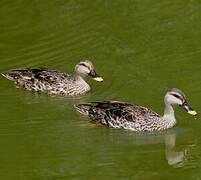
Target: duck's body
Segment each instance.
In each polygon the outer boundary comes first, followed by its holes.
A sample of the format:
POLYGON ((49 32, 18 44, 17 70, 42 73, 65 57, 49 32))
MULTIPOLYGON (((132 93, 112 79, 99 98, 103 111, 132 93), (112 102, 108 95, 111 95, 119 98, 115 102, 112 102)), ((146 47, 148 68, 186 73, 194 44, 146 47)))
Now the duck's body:
POLYGON ((120 128, 129 129, 135 131, 160 131, 169 128, 173 127, 176 123, 175 119, 173 119, 170 123, 163 120, 161 116, 155 112, 148 108, 139 105, 116 101, 108 101, 104 102, 100 102, 89 104, 82 104, 77 106, 78 111, 83 114, 87 115, 95 121, 112 128, 120 128))
MULTIPOLYGON (((50 94, 57 94, 62 95, 73 96, 82 95, 86 93, 91 89, 90 87, 84 79, 84 72, 83 74, 79 73, 74 73, 76 74, 72 75, 62 72, 45 68, 28 68, 26 69, 18 69, 10 71, 11 72, 1 73, 8 79, 14 81, 17 86, 22 87, 27 90, 40 92, 44 92, 50 94)), ((75 67, 79 68, 81 62, 75 67)), ((76 68, 76 72, 80 72, 76 68)), ((94 77, 98 77, 96 75, 96 73, 94 77)), ((85 60, 82 64, 86 62, 85 60)), ((91 72, 89 69, 89 73, 91 72)))
MULTIPOLYGON (((164 114, 165 115, 161 116, 155 112, 150 109, 146 107, 134 104, 126 103, 127 102, 112 101, 98 102, 86 104, 80 104, 76 106, 77 110, 82 114, 87 115, 94 121, 113 128, 122 128, 131 130, 136 131, 159 131, 171 128, 176 125, 176 120, 174 115, 174 111, 171 103, 168 101, 169 95, 170 94, 166 95, 165 100, 166 104, 164 114)), ((188 111, 189 113, 193 114, 193 110, 189 106, 185 106, 189 108, 188 111)), ((186 103, 185 99, 182 103, 182 104, 186 103)), ((174 100, 173 98, 172 101, 174 100)))
POLYGON ((15 81, 15 84, 20 87, 22 87, 27 90, 41 92, 45 92, 51 94, 56 94, 73 96, 78 95, 84 94, 90 90, 90 86, 85 82, 83 78, 77 75, 72 75, 54 70, 50 70, 45 68, 29 68, 27 69, 20 69, 14 70, 4 74, 4 76, 11 80, 15 81))

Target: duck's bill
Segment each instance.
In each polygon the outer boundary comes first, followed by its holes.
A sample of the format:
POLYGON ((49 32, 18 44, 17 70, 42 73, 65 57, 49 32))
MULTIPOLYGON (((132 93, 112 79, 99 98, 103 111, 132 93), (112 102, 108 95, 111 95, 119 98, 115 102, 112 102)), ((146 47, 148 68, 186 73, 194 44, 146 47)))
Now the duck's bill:
POLYGON ((102 82, 103 80, 103 78, 101 77, 94 77, 93 79, 99 82, 102 82))
POLYGON ((188 111, 188 113, 195 116, 196 114, 197 116, 197 112, 193 110, 192 111, 188 111))
POLYGON ((91 71, 88 75, 92 77, 92 79, 97 80, 95 81, 102 82, 103 80, 103 78, 97 75, 98 74, 94 71, 91 71))
POLYGON ((181 107, 185 110, 190 114, 195 116, 196 114, 197 116, 197 112, 193 110, 187 102, 185 102, 181 105, 179 106, 181 107))

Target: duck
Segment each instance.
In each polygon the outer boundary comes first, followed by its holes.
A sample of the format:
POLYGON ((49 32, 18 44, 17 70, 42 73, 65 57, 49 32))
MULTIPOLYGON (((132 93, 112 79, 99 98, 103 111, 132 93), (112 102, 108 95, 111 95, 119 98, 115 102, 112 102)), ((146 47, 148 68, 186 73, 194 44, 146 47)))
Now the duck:
POLYGON ((68 74, 64 72, 59 72, 61 71, 45 68, 33 68, 17 69, 2 73, 3 76, 10 80, 15 82, 16 87, 21 87, 25 89, 30 91, 43 92, 50 94, 59 95, 73 96, 82 95, 86 93, 91 89, 89 85, 84 79, 87 75, 91 77, 95 80, 99 82, 103 82, 103 78, 99 76, 96 72, 94 67, 91 61, 87 59, 85 59, 76 64, 74 72, 74 74, 68 74))
POLYGON ((149 108, 140 105, 134 104, 118 101, 109 101, 95 102, 80 104, 75 105, 76 110, 80 113, 89 117, 94 122, 101 124, 110 128, 121 128, 139 132, 145 132, 162 131, 174 127, 176 124, 176 120, 174 112, 174 105, 178 105, 192 115, 197 115, 197 112, 193 110, 187 102, 186 97, 182 91, 176 88, 172 88, 166 92, 164 99, 165 107, 163 117, 149 108))

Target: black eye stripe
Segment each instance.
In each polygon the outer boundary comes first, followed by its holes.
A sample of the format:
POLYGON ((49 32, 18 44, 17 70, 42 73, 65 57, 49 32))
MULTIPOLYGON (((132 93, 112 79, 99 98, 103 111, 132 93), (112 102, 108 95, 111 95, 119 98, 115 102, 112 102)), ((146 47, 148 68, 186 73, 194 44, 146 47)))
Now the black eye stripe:
POLYGON ((176 94, 170 94, 177 98, 182 100, 183 98, 180 96, 176 94))
POLYGON ((88 66, 83 63, 78 64, 88 68, 88 66))

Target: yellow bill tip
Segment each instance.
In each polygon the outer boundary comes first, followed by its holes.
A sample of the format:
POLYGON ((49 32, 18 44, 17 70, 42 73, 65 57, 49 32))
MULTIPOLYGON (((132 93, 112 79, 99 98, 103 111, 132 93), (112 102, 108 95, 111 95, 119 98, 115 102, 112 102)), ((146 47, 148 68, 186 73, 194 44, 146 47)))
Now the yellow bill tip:
POLYGON ((103 80, 103 78, 101 77, 94 77, 93 79, 99 82, 102 82, 103 80))
POLYGON ((193 110, 192 111, 188 111, 188 113, 195 116, 196 114, 197 116, 197 112, 193 110))

